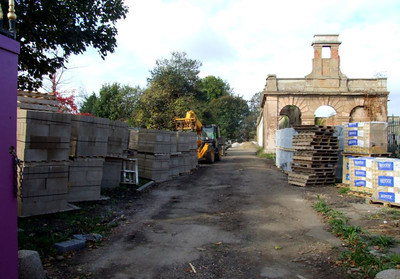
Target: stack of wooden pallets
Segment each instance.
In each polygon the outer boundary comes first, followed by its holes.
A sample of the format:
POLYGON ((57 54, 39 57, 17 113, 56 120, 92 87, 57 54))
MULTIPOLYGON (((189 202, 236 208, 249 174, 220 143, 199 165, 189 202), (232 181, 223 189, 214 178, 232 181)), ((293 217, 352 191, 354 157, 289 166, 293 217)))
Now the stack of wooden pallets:
POLYGON ((338 159, 338 138, 333 136, 334 130, 332 126, 301 125, 293 127, 298 133, 298 135, 293 136, 293 147, 295 151, 292 164, 292 172, 289 172, 289 183, 298 186, 317 186, 335 183, 335 170, 338 159))

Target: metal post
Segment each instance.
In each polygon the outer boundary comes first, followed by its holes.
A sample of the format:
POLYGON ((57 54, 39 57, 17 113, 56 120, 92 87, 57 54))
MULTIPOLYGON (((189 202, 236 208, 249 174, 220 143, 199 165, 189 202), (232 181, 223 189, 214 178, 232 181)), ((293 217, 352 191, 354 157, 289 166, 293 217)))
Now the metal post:
POLYGON ((15 40, 16 38, 16 32, 15 25, 17 17, 15 13, 15 5, 14 0, 9 0, 9 11, 7 15, 7 16, 9 20, 9 31, 13 37, 15 40))
POLYGON ((3 28, 3 12, 0 4, 0 28, 3 28))

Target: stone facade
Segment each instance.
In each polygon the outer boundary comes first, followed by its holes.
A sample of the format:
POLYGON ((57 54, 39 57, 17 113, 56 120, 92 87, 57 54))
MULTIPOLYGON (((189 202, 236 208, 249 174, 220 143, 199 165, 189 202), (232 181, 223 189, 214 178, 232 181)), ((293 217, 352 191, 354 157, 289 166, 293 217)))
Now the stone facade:
POLYGON ((274 75, 268 75, 263 93, 261 105, 263 114, 263 135, 260 143, 267 152, 275 152, 275 140, 279 119, 286 114, 287 108, 294 106, 300 111, 300 124, 314 124, 315 114, 316 109, 324 105, 332 107, 336 112, 336 116, 328 124, 339 125, 349 122, 370 121, 386 121, 387 113, 387 103, 388 93, 386 83, 386 78, 358 79, 349 79, 341 72, 340 67, 339 46, 338 35, 315 35, 313 44, 314 53, 312 73, 303 78, 278 78, 274 75), (322 57, 323 49, 328 50, 328 58, 322 57))

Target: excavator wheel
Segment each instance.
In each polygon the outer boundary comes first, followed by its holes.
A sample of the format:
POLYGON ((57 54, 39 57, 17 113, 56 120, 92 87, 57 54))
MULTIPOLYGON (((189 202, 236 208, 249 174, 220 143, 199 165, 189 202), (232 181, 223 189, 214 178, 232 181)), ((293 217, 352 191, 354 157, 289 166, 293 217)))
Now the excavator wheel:
POLYGON ((213 149, 207 153, 206 158, 206 162, 211 164, 212 163, 216 162, 215 161, 215 150, 213 149))
POLYGON ((222 154, 221 153, 221 148, 219 151, 215 153, 215 161, 220 161, 221 159, 222 154))

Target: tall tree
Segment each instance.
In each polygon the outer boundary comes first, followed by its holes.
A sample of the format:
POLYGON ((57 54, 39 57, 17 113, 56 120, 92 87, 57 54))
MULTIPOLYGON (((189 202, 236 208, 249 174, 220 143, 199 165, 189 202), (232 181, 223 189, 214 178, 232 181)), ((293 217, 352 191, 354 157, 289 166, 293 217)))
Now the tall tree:
MULTIPOLYGON (((81 54, 89 47, 95 48, 103 59, 108 53, 113 52, 116 46, 116 40, 117 30, 115 25, 118 20, 126 17, 128 9, 124 4, 123 0, 68 0, 38 0, 34 1, 16 0, 16 6, 17 22, 16 26, 17 40, 21 42, 21 47, 19 59, 19 89, 36 89, 41 86, 43 76, 52 74, 58 69, 64 66, 71 54, 81 54)), ((7 10, 7 1, 0 1, 3 11, 7 10)))
POLYGON ((96 116, 101 117, 108 118, 112 120, 128 121, 132 121, 133 117, 133 113, 142 93, 142 89, 139 87, 134 88, 126 85, 121 85, 117 83, 111 84, 104 84, 100 90, 98 98, 94 93, 85 99, 81 107, 80 112, 90 113, 96 116))
POLYGON ((232 139, 236 139, 241 137, 241 125, 243 121, 247 116, 249 112, 248 106, 246 101, 242 98, 238 96, 228 95, 229 96, 224 96, 214 100, 210 104, 210 110, 212 115, 213 123, 220 125, 222 134, 228 138, 232 139))
POLYGON ((208 102, 209 102, 220 97, 227 96, 232 93, 232 90, 227 82, 223 80, 219 77, 217 77, 210 75, 200 80, 198 84, 198 87, 200 91, 204 92, 204 96, 206 96, 208 102))
POLYGON ((139 108, 135 113, 135 121, 137 121, 137 126, 159 129, 175 129, 174 124, 174 117, 184 114, 186 110, 193 109, 198 113, 201 101, 200 92, 197 90, 196 85, 200 78, 198 77, 200 64, 202 62, 188 58, 186 52, 172 52, 170 59, 158 59, 155 66, 150 72, 151 76, 148 80, 149 86, 144 92, 139 103, 139 108))
POLYGON ((196 95, 196 84, 199 79, 198 75, 200 71, 199 70, 202 64, 200 61, 188 58, 186 52, 171 52, 171 58, 167 59, 158 59, 154 68, 150 72, 151 76, 148 80, 149 85, 156 84, 160 88, 169 94, 170 98, 176 98, 187 95, 194 94, 196 95))

